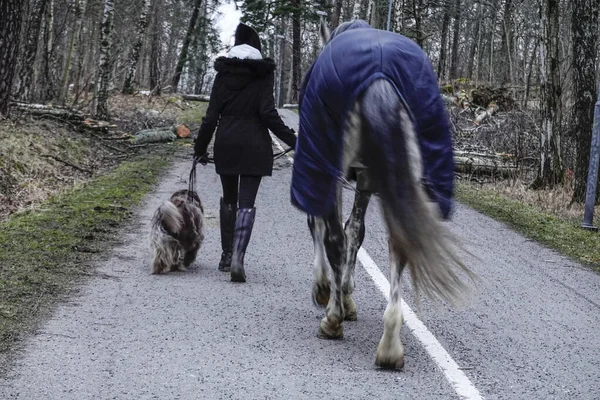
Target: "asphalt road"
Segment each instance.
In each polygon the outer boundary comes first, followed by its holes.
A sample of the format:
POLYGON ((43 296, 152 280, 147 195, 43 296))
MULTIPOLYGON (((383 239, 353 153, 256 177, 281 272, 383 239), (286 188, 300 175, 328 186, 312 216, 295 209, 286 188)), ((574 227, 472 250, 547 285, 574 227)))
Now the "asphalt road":
MULTIPOLYGON (((9 376, 0 378, 0 399, 421 399, 459 399, 456 389, 410 328, 402 329, 406 358, 405 371, 385 372, 374 367, 375 350, 381 334, 386 300, 366 270, 357 264, 357 291, 358 321, 346 323, 344 340, 332 341, 317 339, 318 324, 323 312, 311 304, 312 246, 304 215, 289 205, 290 162, 283 158, 277 161, 273 177, 264 180, 257 200, 257 217, 246 259, 247 284, 234 284, 217 267, 220 255, 218 216, 220 185, 212 166, 199 168, 197 186, 206 208, 207 236, 194 270, 162 276, 150 275, 147 239, 150 218, 156 207, 174 191, 185 187, 191 160, 182 157, 145 201, 130 226, 123 233, 123 244, 98 266, 100 276, 89 281, 74 297, 59 307, 52 317, 27 342, 9 376)), ((472 295, 460 310, 424 304, 418 316, 484 399, 600 399, 600 276, 510 230, 506 226, 458 204, 450 226, 477 258, 466 259, 481 279, 472 295)), ((363 247, 383 273, 388 274, 385 229, 374 202, 367 215, 367 235, 363 247)), ((297 120, 296 114, 282 109, 281 113, 292 126, 297 120)), ((405 302, 414 306, 408 283, 404 284, 405 302)), ((350 193, 344 198, 349 209, 350 193)))

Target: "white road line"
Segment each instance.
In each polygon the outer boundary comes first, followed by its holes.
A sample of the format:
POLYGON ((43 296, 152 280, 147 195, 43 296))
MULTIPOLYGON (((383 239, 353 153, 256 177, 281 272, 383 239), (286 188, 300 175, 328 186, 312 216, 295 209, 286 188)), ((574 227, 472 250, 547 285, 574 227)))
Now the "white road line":
MULTIPOLYGON (((403 311, 403 316, 406 324, 412 333, 423 346, 435 363, 442 371, 449 382, 453 387, 456 393, 464 400, 481 400, 482 396, 466 375, 434 336, 405 302, 401 299, 401 304, 403 311)), ((366 251, 361 247, 358 252, 357 257, 363 267, 383 294, 385 298, 389 301, 390 284, 379 268, 366 251)), ((283 148, 275 136, 271 133, 272 140, 279 149, 283 152, 283 148)), ((289 161, 293 164, 293 158, 286 154, 289 161)))
MULTIPOLYGON (((407 326, 423 346, 441 370, 456 392, 462 399, 469 400, 477 400, 482 398, 479 392, 460 368, 435 337, 420 320, 409 306, 401 299, 404 319, 407 326)), ((358 258, 363 267, 371 277, 386 299, 389 301, 390 284, 379 268, 368 254, 364 248, 360 248, 358 254, 358 258)))

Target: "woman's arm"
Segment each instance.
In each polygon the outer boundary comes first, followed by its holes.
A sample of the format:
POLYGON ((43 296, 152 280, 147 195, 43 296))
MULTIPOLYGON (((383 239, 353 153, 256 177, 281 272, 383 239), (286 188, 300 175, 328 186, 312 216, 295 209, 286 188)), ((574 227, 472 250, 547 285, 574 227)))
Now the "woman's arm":
POLYGON ((261 96, 260 105, 260 115, 263 122, 272 132, 288 146, 295 149, 296 143, 296 136, 293 130, 284 124, 276 109, 273 95, 274 81, 274 75, 272 72, 266 80, 266 83, 261 96))
POLYGON ((207 151, 207 149, 213 137, 215 129, 219 120, 221 107, 219 95, 220 81, 220 74, 217 74, 214 82, 212 88, 208 107, 205 115, 202 120, 202 123, 199 129, 197 138, 195 142, 194 152, 197 157, 203 156, 207 151))

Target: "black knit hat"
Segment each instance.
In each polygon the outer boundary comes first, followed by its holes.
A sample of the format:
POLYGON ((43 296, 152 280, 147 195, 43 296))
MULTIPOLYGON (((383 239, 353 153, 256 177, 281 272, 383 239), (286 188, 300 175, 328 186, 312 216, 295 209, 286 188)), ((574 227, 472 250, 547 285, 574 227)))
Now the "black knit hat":
POLYGON ((235 34, 235 46, 246 44, 255 48, 259 51, 261 51, 261 46, 260 39, 257 32, 249 26, 242 23, 240 23, 237 27, 235 34))

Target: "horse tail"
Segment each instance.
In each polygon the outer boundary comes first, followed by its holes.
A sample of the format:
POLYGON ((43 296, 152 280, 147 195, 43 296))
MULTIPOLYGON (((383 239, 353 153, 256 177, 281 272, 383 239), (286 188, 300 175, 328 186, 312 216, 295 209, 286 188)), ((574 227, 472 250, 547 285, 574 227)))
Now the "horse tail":
POLYGON ((474 278, 473 274, 455 253, 452 244, 454 240, 442 222, 441 213, 437 205, 430 200, 421 183, 423 173, 422 160, 414 126, 408 110, 392 84, 386 80, 377 80, 366 89, 359 105, 363 128, 361 138, 365 156, 381 197, 390 239, 390 251, 407 262, 418 302, 421 292, 433 299, 439 297, 455 304, 466 287, 461 271, 474 278))

